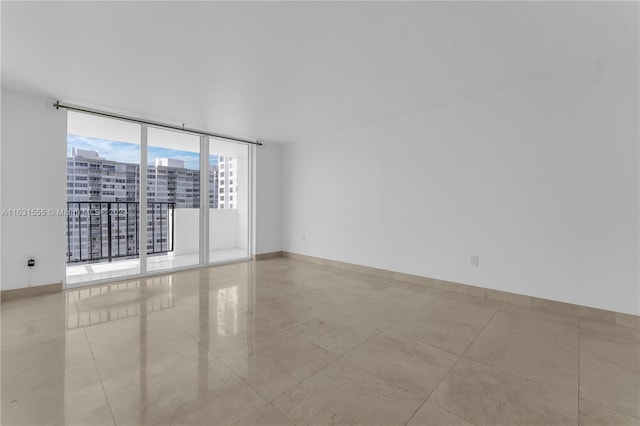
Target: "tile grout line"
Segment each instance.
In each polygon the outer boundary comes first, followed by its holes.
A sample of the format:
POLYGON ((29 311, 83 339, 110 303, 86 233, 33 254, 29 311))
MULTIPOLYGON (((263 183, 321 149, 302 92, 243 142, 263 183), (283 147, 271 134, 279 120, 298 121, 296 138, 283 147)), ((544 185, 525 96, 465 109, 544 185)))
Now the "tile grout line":
POLYGON ((267 404, 274 408, 277 412, 281 414, 284 418, 288 420, 291 424, 295 425, 297 424, 284 413, 273 404, 272 401, 267 401, 267 404))
POLYGON ((620 411, 614 408, 604 405, 600 402, 597 402, 590 399, 584 398, 583 397, 584 401, 585 401, 597 406, 600 408, 605 410, 610 411, 620 416, 627 417, 632 418, 630 419, 639 420, 640 422, 640 417, 637 417, 620 411))
MULTIPOLYGON (((383 328, 378 332, 343 354, 337 354, 320 346, 313 342, 308 340, 302 336, 295 335, 293 332, 292 335, 309 343, 324 351, 336 356, 337 358, 322 368, 303 380, 277 395, 270 402, 273 406, 272 401, 299 385, 311 379, 342 359, 367 373, 383 381, 393 388, 407 392, 405 390, 389 382, 384 378, 372 372, 353 363, 344 357, 359 348, 366 343, 374 339, 399 322, 407 318, 410 314, 390 324, 385 328, 383 328)), ((277 411, 281 413, 294 424, 297 424, 279 410, 277 411)), ((317 317, 306 320, 307 321, 318 318, 317 317)), ((361 319, 356 317, 352 317, 356 319, 361 319)), ((299 324, 306 321, 300 321, 299 324)), ((333 311, 340 308, 330 310, 333 311)), ((417 308, 411 313, 419 309, 417 308)))
MULTIPOLYGON (((480 360, 477 360, 466 355, 466 353, 477 338, 480 334, 487 326, 493 317, 492 317, 468 346, 466 350, 459 356, 465 359, 482 365, 491 368, 495 369, 507 374, 515 376, 519 378, 536 384, 537 385, 543 385, 545 384, 538 381, 504 369, 500 367, 488 364, 480 360)), ((579 397, 579 393, 575 394, 568 393, 567 391, 556 388, 551 389, 555 391, 571 397, 579 397)), ((504 334, 508 336, 510 333, 500 331, 500 334, 504 334)), ((562 349, 557 350, 568 353, 573 353, 570 351, 566 351, 562 349)), ((578 359, 579 357, 579 345, 578 347, 578 359)), ((578 381, 579 379, 579 369, 578 371, 578 381)), ((542 345, 546 347, 548 346, 542 345)))
MULTIPOLYGON (((416 308, 407 315, 385 327, 381 327, 380 331, 377 332, 353 348, 342 354, 337 354, 329 350, 324 348, 302 336, 301 336, 289 331, 292 328, 305 322, 320 318, 321 317, 316 317, 296 323, 282 330, 292 333, 291 334, 308 342, 323 350, 328 352, 341 358, 354 351, 369 341, 377 337, 381 334, 388 331, 388 329, 407 318, 420 308, 416 308)), ((356 320, 361 320, 365 322, 373 322, 373 320, 367 320, 366 318, 362 318, 344 313, 344 315, 348 316, 356 320)), ((343 305, 345 306, 323 312, 322 315, 339 310, 348 305, 343 305)), ((396 334, 391 332, 389 333, 396 334)))
MULTIPOLYGON (((98 368, 96 360, 93 349, 90 342, 86 329, 87 326, 82 325, 83 332, 91 353, 92 360, 96 369, 100 381, 104 396, 112 418, 113 424, 117 426, 117 424, 113 410, 105 389, 103 380, 101 376, 99 368, 98 368)), ((80 311, 77 305, 77 301, 74 301, 74 303, 78 312, 80 316, 80 311)), ((79 321, 82 322, 81 318, 79 315, 79 321)))
MULTIPOLYGON (((376 338, 384 333, 389 333, 394 335, 398 335, 398 334, 388 330, 408 318, 413 314, 421 309, 425 305, 439 298, 441 296, 435 296, 433 299, 425 303, 419 307, 412 310, 408 314, 397 320, 392 322, 386 327, 381 328, 381 330, 350 350, 339 356, 344 357, 353 352, 362 346, 366 343, 376 338)), ((362 320, 367 321, 367 318, 362 320)))
MULTIPOLYGON (((379 378, 376 374, 372 373, 367 370, 352 363, 344 358, 347 354, 352 352, 369 341, 373 339, 384 332, 389 328, 396 324, 395 322, 363 342, 361 343, 351 350, 343 354, 336 354, 328 350, 321 347, 313 342, 309 341, 303 337, 295 335, 295 334, 283 329, 286 332, 309 343, 322 350, 336 356, 336 358, 325 366, 294 385, 273 397, 271 400, 266 400, 272 405, 273 401, 287 392, 299 385, 311 379, 337 362, 342 359, 373 376, 379 378)), ((294 424, 297 424, 283 413, 282 414, 294 424)), ((390 383, 388 384, 394 388, 400 389, 390 383)), ((405 317, 396 322, 402 321, 405 317)), ((254 390, 260 394, 255 388, 254 390)), ((298 323, 304 322, 303 320, 298 323)), ((279 409, 278 412, 282 412, 279 409)), ((278 408, 274 406, 274 408, 278 408)))
MULTIPOLYGON (((405 426, 408 425, 424 405, 428 403, 427 401, 436 390, 442 382, 447 376, 451 370, 459 361, 462 356, 458 355, 458 359, 450 366, 442 376, 438 382, 430 392, 405 423, 405 426)), ((450 412, 437 405, 435 406, 445 411, 450 412)), ((460 417, 457 414, 456 417, 460 417)), ((454 413, 449 413, 452 414, 454 413)))
MULTIPOLYGON (((98 375, 100 379, 104 395, 111 413, 114 424, 115 425, 119 424, 116 421, 111 404, 105 390, 103 380, 97 365, 93 351, 89 342, 88 336, 86 333, 86 326, 83 326, 83 330, 89 346, 92 355, 92 359, 96 368, 98 375)), ((160 381, 158 384, 162 383, 166 381, 171 380, 198 367, 196 366, 177 374, 175 374, 160 381)), ((184 329, 174 318, 162 311, 158 312, 150 312, 153 313, 162 313, 169 317, 173 321, 177 323, 180 328, 184 329)), ((208 348, 204 348, 214 357, 214 361, 218 359, 218 357, 211 353, 211 352, 208 348)), ((197 341, 194 336, 194 339, 198 345, 204 347, 197 341)), ((139 314, 138 316, 144 315, 148 315, 148 313, 144 314, 139 314)), ((191 337, 193 337, 190 333, 186 333, 191 337)), ((235 374, 233 370, 230 371, 235 374)))
MULTIPOLYGON (((499 307, 503 305, 501 302, 494 310, 494 312, 487 322, 484 325, 471 342, 467 346, 465 350, 460 354, 458 360, 451 366, 447 372, 429 395, 425 401, 426 403, 432 393, 436 391, 439 386, 453 368, 456 364, 457 365, 462 358, 467 359, 464 355, 475 341, 478 337, 485 329, 497 313, 499 309, 499 307)), ((461 417, 456 414, 451 412, 445 408, 441 407, 438 404, 437 407, 457 417, 461 417)), ((473 424, 469 419, 463 419, 466 421, 473 424)))
POLYGON ((578 394, 577 420, 578 426, 580 425, 580 393, 581 395, 580 388, 580 379, 581 373, 580 373, 582 349, 581 347, 582 327, 582 320, 579 320, 578 323, 578 383, 577 396, 578 394))
MULTIPOLYGON (((366 343, 375 338, 400 321, 407 317, 405 317, 395 322, 394 322, 374 335, 362 342, 352 349, 342 354, 336 354, 320 346, 313 342, 308 340, 302 336, 299 336, 283 328, 283 330, 300 339, 315 346, 316 347, 337 357, 325 366, 299 382, 277 395, 268 402, 272 403, 272 401, 299 385, 309 380, 342 359, 370 374, 375 377, 380 378, 379 376, 363 368, 352 363, 345 358, 346 355, 354 351, 366 343)), ((293 327, 297 324, 317 318, 317 316, 308 320, 301 321, 289 327, 293 327)), ((396 386, 389 383, 389 385, 397 389, 399 389, 396 386)), ((291 419, 285 415, 285 417, 295 424, 291 419)), ((338 308, 327 311, 330 312, 341 308, 338 308)))
MULTIPOLYGON (((431 394, 446 376, 450 370, 458 361, 461 356, 438 347, 414 340, 388 330, 397 324, 405 320, 414 313, 420 311, 422 307, 436 300, 441 298, 442 295, 433 296, 433 299, 414 309, 407 315, 396 321, 391 322, 387 327, 382 329, 378 332, 349 351, 339 356, 340 357, 333 362, 337 362, 340 358, 345 359, 346 362, 351 362, 344 357, 349 354, 355 351, 366 343, 376 338, 382 334, 387 333, 404 338, 415 343, 418 343, 444 351, 458 357, 458 360, 451 365, 443 375, 439 382, 433 389, 422 403, 417 408, 404 425, 408 424, 419 410, 426 402, 431 394)), ((390 386, 396 389, 399 389, 406 392, 407 391, 387 381, 388 380, 381 376, 355 364, 352 364, 375 377, 382 380, 390 386)), ((495 311, 491 318, 496 314, 497 310, 495 311)))
MULTIPOLYGON (((449 349, 438 346, 432 343, 427 343, 394 331, 388 331, 390 334, 401 337, 413 342, 433 348, 440 350, 458 357, 463 355, 455 352, 454 352, 449 349)), ((484 328, 497 312, 497 309, 492 315, 483 328, 478 332, 478 336, 484 329, 484 328)), ((412 314, 419 311, 424 312, 419 307, 416 311, 412 312, 412 314)), ((477 337, 477 336, 469 343, 469 347, 477 337)), ((467 347, 463 353, 467 351, 467 347)), ((493 309, 492 307, 488 309, 493 309)))
POLYGON ((194 340, 198 347, 201 347, 207 350, 207 352, 213 356, 215 361, 221 358, 212 352, 211 349, 202 345, 198 338, 195 336, 181 324, 171 315, 163 310, 159 311, 159 312, 164 314, 168 317, 175 323, 176 323, 181 330, 194 340))
MULTIPOLYGON (((261 398, 264 400, 281 414, 294 425, 296 424, 276 407, 272 403, 272 401, 296 386, 305 381, 316 375, 320 371, 325 368, 324 367, 307 378, 297 383, 290 388, 275 396, 271 399, 269 399, 264 395, 257 389, 256 389, 226 363, 221 357, 217 359, 233 374, 237 377, 247 386, 252 390, 261 398)), ((242 418, 238 419, 238 421, 243 420, 241 419, 247 416, 243 416, 242 418)), ((329 365, 336 361, 337 360, 333 360, 329 365)), ((257 411, 260 407, 253 411, 257 411)), ((247 415, 252 414, 248 413, 247 415)))
MULTIPOLYGON (((580 319, 579 322, 578 348, 578 424, 580 421, 580 403, 581 399, 580 380, 580 367, 582 355, 581 344, 581 339, 584 328, 582 324, 583 321, 593 321, 580 319)), ((635 416, 630 415, 626 413, 621 412, 615 408, 605 405, 600 402, 593 401, 585 398, 585 400, 600 407, 614 412, 627 417, 636 418, 635 416)), ((631 328, 630 328, 632 330, 636 330, 631 328)))
MULTIPOLYGON (((217 359, 246 385, 262 398, 285 418, 293 424, 296 424, 286 414, 282 412, 272 403, 275 399, 302 383, 310 379, 323 370, 337 361, 340 357, 335 359, 325 366, 314 372, 307 377, 280 393, 269 399, 247 381, 224 361, 223 357, 219 357, 214 354, 217 359)), ((251 311, 248 307, 246 312, 276 327, 280 328, 280 333, 287 333, 294 337, 299 338, 303 341, 311 344, 317 348, 330 354, 336 355, 317 345, 302 338, 287 330, 287 328, 293 327, 295 325, 285 328, 280 326, 255 312, 251 311)), ((230 356, 234 353, 240 352, 246 349, 238 349, 237 351, 231 352, 224 357, 230 356)), ((268 340, 265 338, 255 342, 256 345, 263 341, 268 340)), ((250 350, 247 348, 248 354, 250 350)))
MULTIPOLYGON (((494 312, 474 338, 467 346, 465 350, 460 354, 456 354, 458 358, 447 370, 441 378, 437 384, 427 396, 423 402, 413 414, 406 423, 407 424, 412 420, 420 409, 426 404, 428 400, 448 375, 453 368, 459 363, 460 359, 462 359, 464 354, 482 332, 497 313, 499 309, 495 308, 494 312)), ((459 418, 459 416, 455 414, 450 412, 444 408, 437 405, 435 405, 439 408, 459 418)), ((466 418, 462 420, 468 421, 466 418)), ((446 352, 453 353, 448 351, 446 352)))
MULTIPOLYGON (((442 294, 433 297, 433 299, 414 309, 407 315, 395 321, 349 351, 341 355, 340 358, 344 358, 350 353, 355 351, 366 343, 380 336, 381 334, 386 333, 404 338, 409 341, 437 349, 458 357, 458 358, 445 372, 438 383, 417 408, 405 424, 406 426, 427 401, 430 396, 444 379, 449 372, 457 363, 461 357, 461 355, 442 348, 419 341, 389 330, 391 328, 397 324, 405 320, 415 313, 421 311, 424 306, 437 300, 442 298, 442 294)), ((390 386, 396 389, 405 390, 389 382, 383 377, 355 364, 357 367, 362 369, 366 372, 384 381, 390 386)), ((497 312, 497 308, 485 325, 485 327, 497 312)), ((478 334, 483 330, 481 329, 478 334)))
POLYGON ((100 381, 101 387, 111 415, 112 420, 114 425, 118 425, 117 424, 113 410, 105 389, 103 380, 101 376, 100 371, 97 365, 94 353, 89 340, 85 327, 83 327, 83 333, 89 347, 93 363, 100 381))

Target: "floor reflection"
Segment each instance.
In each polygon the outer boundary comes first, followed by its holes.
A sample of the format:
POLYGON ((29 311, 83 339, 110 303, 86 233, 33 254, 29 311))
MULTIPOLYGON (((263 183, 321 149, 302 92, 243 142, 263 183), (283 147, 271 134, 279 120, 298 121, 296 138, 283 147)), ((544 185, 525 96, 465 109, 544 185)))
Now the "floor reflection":
MULTIPOLYGON (((431 392, 440 392, 459 413, 465 408, 457 403, 458 381, 478 395, 477 406, 484 410, 482 389, 495 378, 511 393, 525 389, 529 398, 515 403, 521 413, 533 412, 528 401, 542 395, 541 404, 562 400, 560 393, 537 382, 540 377, 551 378, 567 389, 577 389, 578 370, 597 397, 630 415, 637 397, 637 365, 638 335, 619 334, 618 361, 628 363, 625 378, 614 383, 626 392, 618 399, 609 398, 608 375, 618 374, 606 363, 614 356, 601 350, 612 343, 608 335, 584 334, 574 317, 542 326, 534 313, 502 308, 499 303, 381 278, 285 259, 275 259, 194 270, 67 291, 60 294, 2 303, 1 423, 6 425, 73 424, 77 425, 208 424, 324 424, 338 421, 353 424, 406 424, 431 392), (574 361, 584 353, 602 370, 602 380, 588 369, 579 369, 574 361), (478 342, 463 358, 447 347, 460 343, 478 342), (536 339, 513 346, 520 326, 536 339), (492 357, 492 341, 505 352, 503 357, 492 357), (504 359, 517 361, 525 354, 522 365, 508 364, 504 359), (529 355, 541 357, 532 367, 529 355), (549 355, 547 346, 562 348, 549 355), (579 348, 579 336, 589 345, 579 348)), ((545 418, 525 417, 502 423, 568 424, 564 409, 555 409, 545 418)), ((565 406, 576 406, 577 397, 565 406)), ((424 417, 433 413, 425 408, 424 417)))
POLYGON ((202 272, 199 288, 199 302, 198 307, 199 333, 198 338, 200 344, 198 348, 199 352, 198 361, 198 391, 199 396, 203 396, 209 391, 208 382, 209 370, 208 372, 209 356, 208 348, 209 346, 209 296, 210 286, 208 281, 202 272))
POLYGON ((249 307, 247 296, 251 293, 250 263, 181 272, 168 275, 68 290, 62 294, 2 303, 2 424, 58 424, 102 420, 107 424, 118 422, 141 424, 153 423, 166 414, 167 407, 205 397, 223 379, 227 381, 237 377, 220 363, 211 371, 211 364, 216 358, 210 350, 211 336, 229 337, 250 332, 251 326, 240 322, 249 320, 245 314, 249 307), (195 380, 182 380, 179 393, 167 391, 166 384, 190 371, 195 380), (174 400, 158 402, 167 398, 174 400))

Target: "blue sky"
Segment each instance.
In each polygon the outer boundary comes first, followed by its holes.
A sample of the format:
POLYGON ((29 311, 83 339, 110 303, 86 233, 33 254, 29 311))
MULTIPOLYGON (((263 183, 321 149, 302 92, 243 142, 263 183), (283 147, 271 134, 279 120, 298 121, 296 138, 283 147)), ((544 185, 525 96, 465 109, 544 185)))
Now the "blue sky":
MULTIPOLYGON (((110 160, 121 162, 138 164, 140 161, 140 145, 128 143, 67 134, 67 157, 71 157, 72 148, 98 151, 100 156, 110 160)), ((155 158, 172 158, 184 161, 185 168, 195 170, 199 169, 199 154, 193 152, 148 146, 148 164, 155 164, 155 158)), ((210 158, 210 164, 218 164, 218 156, 212 155, 210 158)))

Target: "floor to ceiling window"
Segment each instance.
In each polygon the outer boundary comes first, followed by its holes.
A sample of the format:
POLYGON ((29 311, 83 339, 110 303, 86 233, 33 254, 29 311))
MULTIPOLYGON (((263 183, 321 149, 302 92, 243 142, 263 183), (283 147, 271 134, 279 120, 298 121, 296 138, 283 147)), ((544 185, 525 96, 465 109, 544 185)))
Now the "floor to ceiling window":
POLYGON ((248 213, 249 201, 249 147, 244 144, 209 138, 209 167, 210 171, 209 192, 209 261, 213 262, 249 256, 248 247, 249 217, 248 213))
POLYGON ((140 273, 139 244, 139 194, 139 173, 141 157, 141 125, 70 112, 68 116, 67 145, 67 210, 66 232, 67 252, 66 284, 71 284, 136 274, 140 273))
POLYGON ((147 163, 147 271, 155 271, 179 267, 196 265, 200 263, 200 192, 200 137, 194 135, 148 127, 147 163))
POLYGON ((66 286, 115 278, 240 259, 249 258, 250 148, 244 144, 70 111, 68 115, 67 158, 67 227, 66 286))

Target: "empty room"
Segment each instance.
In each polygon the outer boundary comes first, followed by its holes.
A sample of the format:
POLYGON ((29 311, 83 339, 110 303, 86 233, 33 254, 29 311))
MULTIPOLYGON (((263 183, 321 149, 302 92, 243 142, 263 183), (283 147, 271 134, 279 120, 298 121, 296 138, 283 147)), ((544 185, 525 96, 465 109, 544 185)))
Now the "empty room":
POLYGON ((315 425, 525 425, 640 425, 640 3, 607 1, 535 2, 503 1, 274 2, 161 1, 43 2, 1 1, 0 278, 0 421, 3 426, 68 425, 315 425))

